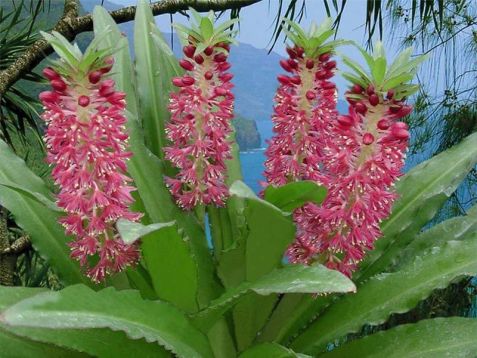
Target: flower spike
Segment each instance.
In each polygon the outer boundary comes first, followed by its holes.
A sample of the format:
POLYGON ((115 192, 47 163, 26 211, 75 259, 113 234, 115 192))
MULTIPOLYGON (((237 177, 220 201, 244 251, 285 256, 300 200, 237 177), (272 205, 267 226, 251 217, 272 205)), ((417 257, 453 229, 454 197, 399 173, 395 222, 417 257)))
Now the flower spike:
POLYGON ((134 201, 130 193, 136 189, 130 185, 131 180, 126 174, 126 161, 131 155, 126 149, 128 136, 125 132, 126 119, 123 113, 125 106, 125 94, 115 90, 113 80, 106 78, 113 65, 113 59, 107 51, 98 51, 94 41, 83 55, 77 47, 72 45, 58 33, 42 34, 51 43, 60 57, 52 67, 48 67, 42 72, 50 82, 53 90, 40 93, 40 98, 45 109, 42 117, 47 124, 45 138, 47 149, 47 160, 53 167, 52 176, 60 189, 57 198, 57 204, 67 213, 60 220, 68 235, 75 235, 75 240, 69 244, 71 248, 71 256, 79 261, 87 270, 87 275, 95 282, 101 281, 109 274, 121 271, 139 260, 139 252, 137 243, 130 245, 123 242, 115 226, 116 221, 121 218, 136 222, 141 215, 130 211, 128 207, 134 201))
POLYGON ((173 84, 179 88, 179 92, 171 94, 170 101, 171 120, 166 129, 167 136, 171 143, 165 150, 165 158, 180 170, 175 178, 166 178, 167 185, 180 207, 189 210, 200 204, 222 206, 229 194, 225 184, 226 176, 226 160, 231 158, 231 143, 229 137, 232 131, 231 122, 233 115, 234 95, 230 92, 233 86, 231 82, 232 76, 228 71, 231 64, 227 61, 234 33, 229 28, 236 20, 228 21, 214 28, 214 13, 202 17, 192 9, 190 9, 197 23, 189 29, 179 25, 175 25, 186 43, 183 49, 184 57, 179 63, 186 72, 182 77, 173 78, 173 84))

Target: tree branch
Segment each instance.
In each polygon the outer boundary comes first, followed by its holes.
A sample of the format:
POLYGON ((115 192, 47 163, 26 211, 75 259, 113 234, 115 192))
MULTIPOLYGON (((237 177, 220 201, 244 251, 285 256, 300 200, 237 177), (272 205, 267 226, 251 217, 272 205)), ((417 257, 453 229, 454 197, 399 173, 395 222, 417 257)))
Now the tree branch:
MULTIPOLYGON (((0 97, 17 81, 24 75, 29 72, 53 51, 48 42, 43 39, 40 39, 35 42, 7 68, 0 72, 0 97)), ((200 12, 209 11, 209 10, 220 11, 232 9, 237 9, 251 5, 262 0, 163 0, 150 4, 151 8, 154 15, 158 15, 168 13, 172 14, 177 12, 187 10, 190 6, 200 12)), ((80 33, 93 30, 93 19, 91 14, 78 17, 78 4, 76 0, 65 0, 64 13, 53 29, 61 34, 71 41, 80 33)), ((130 21, 134 19, 136 8, 135 6, 129 6, 109 13, 118 24, 130 21)))

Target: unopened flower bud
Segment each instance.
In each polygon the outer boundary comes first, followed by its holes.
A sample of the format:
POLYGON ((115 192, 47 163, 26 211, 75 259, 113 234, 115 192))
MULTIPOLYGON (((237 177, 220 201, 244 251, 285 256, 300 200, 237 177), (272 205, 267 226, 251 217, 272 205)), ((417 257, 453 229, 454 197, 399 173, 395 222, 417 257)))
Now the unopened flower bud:
POLYGON ((194 65, 189 61, 184 59, 181 59, 179 62, 180 66, 184 69, 188 71, 192 71, 194 69, 194 65))
POLYGON ((78 98, 78 105, 82 106, 80 107, 85 107, 89 105, 90 101, 90 98, 87 96, 83 95, 78 98))
POLYGON ((374 141, 374 136, 370 133, 368 132, 363 135, 363 144, 368 145, 372 144, 374 141))

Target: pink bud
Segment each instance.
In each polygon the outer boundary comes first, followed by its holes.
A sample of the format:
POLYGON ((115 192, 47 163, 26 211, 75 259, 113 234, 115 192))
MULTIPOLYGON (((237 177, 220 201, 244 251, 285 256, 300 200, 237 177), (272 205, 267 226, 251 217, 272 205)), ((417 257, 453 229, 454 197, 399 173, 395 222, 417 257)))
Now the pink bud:
POLYGON ((196 47, 192 45, 188 45, 183 48, 183 52, 186 57, 193 58, 196 48, 196 47))
POLYGON ((188 71, 192 71, 194 69, 194 65, 189 61, 184 59, 181 59, 179 62, 180 66, 184 69, 188 71))
POLYGON ((324 63, 323 67, 326 69, 334 69, 336 66, 336 61, 330 61, 325 63, 324 63))
POLYGON ((100 71, 92 71, 88 76, 89 82, 93 84, 95 84, 99 82, 101 78, 102 74, 102 72, 100 71))
POLYGON ((386 130, 391 126, 391 122, 389 120, 385 119, 380 119, 377 123, 377 127, 381 130, 386 130))
POLYGON ((211 80, 213 77, 213 73, 211 71, 207 71, 204 75, 205 79, 207 80, 211 80))
POLYGON ((387 95, 387 99, 389 99, 389 100, 393 98, 394 94, 394 90, 390 89, 389 91, 388 89, 387 95))
POLYGON ((80 107, 85 107, 89 105, 90 101, 90 98, 87 96, 83 95, 78 98, 78 105, 82 106, 80 107))
POLYGON ((201 64, 205 61, 204 60, 203 56, 199 55, 195 55, 197 56, 194 56, 194 59, 197 64, 201 64))
POLYGON ((311 59, 307 59, 306 62, 306 68, 308 69, 312 69, 314 66, 314 61, 311 59))
POLYGON ((316 94, 311 90, 308 90, 306 93, 306 98, 311 101, 312 100, 316 98, 316 94))
POLYGON ((324 53, 319 56, 319 60, 320 62, 324 62, 328 61, 331 57, 331 54, 329 53, 324 53))
POLYGON ((408 125, 404 122, 400 121, 401 122, 395 122, 392 127, 394 128, 405 129, 407 130, 408 129, 408 125))
POLYGON ((294 59, 298 56, 297 55, 294 49, 293 49, 289 47, 287 47, 286 50, 287 52, 290 57, 290 58, 294 59))
POLYGON ((102 83, 100 88, 99 91, 99 95, 105 97, 106 97, 114 93, 115 92, 114 88, 114 84, 115 84, 114 80, 108 79, 102 83))
POLYGON ((328 75, 328 71, 324 70, 320 70, 316 72, 315 77, 318 80, 323 80, 329 78, 328 75))
POLYGON ((217 68, 221 71, 227 71, 229 68, 230 70, 231 64, 227 62, 222 62, 217 65, 217 68))
POLYGON ((352 92, 356 94, 361 94, 363 92, 363 88, 359 85, 358 84, 354 84, 351 89, 352 92))
POLYGON ((47 79, 52 80, 59 79, 60 77, 58 73, 50 67, 47 67, 42 70, 43 74, 47 79))
POLYGON ((343 126, 348 127, 354 124, 352 123, 354 122, 351 116, 345 115, 343 115, 338 117, 338 123, 342 125, 343 126))
POLYGON ((368 145, 372 144, 374 141, 374 136, 370 133, 368 132, 363 135, 363 144, 368 145))
POLYGON ((194 84, 195 83, 195 79, 193 77, 189 76, 185 76, 182 78, 182 82, 184 86, 190 86, 194 84))
POLYGON ((294 76, 290 78, 290 82, 296 85, 300 85, 301 83, 301 78, 298 76, 294 76))
POLYGON ((371 83, 367 88, 367 90, 366 91, 369 96, 370 96, 375 93, 375 89, 373 85, 371 83))
POLYGON ((335 89, 336 85, 332 82, 329 82, 325 81, 327 82, 323 82, 321 86, 322 86, 323 89, 335 89))
POLYGON ((391 131, 391 133, 395 138, 400 140, 404 140, 408 139, 410 135, 408 131, 408 130, 401 128, 395 128, 393 127, 391 131))
POLYGON ((113 104, 117 103, 125 99, 126 95, 124 92, 114 92, 113 94, 108 97, 108 101, 113 104))
POLYGON ((285 84, 289 84, 290 82, 290 77, 283 75, 278 75, 277 78, 280 83, 285 84))
POLYGON ((225 96, 228 92, 227 90, 221 87, 216 87, 214 90, 214 91, 217 96, 225 96))
POLYGON ((219 78, 224 82, 228 82, 233 78, 233 74, 229 73, 226 73, 219 75, 219 78))
POLYGON ((172 79, 172 82, 174 86, 179 87, 184 87, 184 85, 182 81, 182 78, 178 77, 176 77, 172 79))
POLYGON ((298 68, 298 64, 295 60, 291 59, 288 59, 287 61, 290 67, 294 69, 297 69, 298 68))
POLYGON ((376 106, 378 105, 380 101, 378 95, 374 93, 369 96, 369 101, 372 106, 376 106))
POLYGON ((300 47, 296 46, 298 47, 295 47, 295 51, 297 55, 297 57, 301 57, 300 58, 302 57, 304 53, 304 49, 300 47))
POLYGON ((205 48, 204 53, 207 57, 208 56, 212 55, 213 51, 213 47, 209 46, 205 48))
POLYGON ((219 63, 224 62, 227 60, 227 56, 223 53, 218 53, 218 54, 214 56, 214 61, 219 63))
POLYGON ((57 93, 50 91, 44 91, 39 94, 39 96, 40 100, 45 103, 48 103, 55 102, 59 97, 57 93))
POLYGON ((357 102, 355 105, 355 108, 356 112, 364 115, 367 111, 367 108, 365 104, 361 102, 357 102))
POLYGON ((407 105, 403 105, 405 106, 402 106, 401 111, 400 109, 399 115, 403 117, 409 115, 412 111, 412 106, 407 105))
POLYGON ((281 60, 279 61, 281 62, 279 62, 281 66, 284 70, 288 72, 292 72, 293 71, 287 60, 283 59, 281 60))
POLYGON ((65 82, 63 80, 59 79, 54 79, 56 80, 52 80, 51 83, 52 88, 57 91, 62 92, 65 90, 66 90, 67 86, 65 82))

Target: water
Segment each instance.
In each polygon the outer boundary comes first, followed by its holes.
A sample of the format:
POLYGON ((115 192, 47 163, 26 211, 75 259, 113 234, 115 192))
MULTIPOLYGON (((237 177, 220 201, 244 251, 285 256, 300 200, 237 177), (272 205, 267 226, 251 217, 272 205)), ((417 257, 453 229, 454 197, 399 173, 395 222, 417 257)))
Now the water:
POLYGON ((271 138, 273 133, 272 130, 273 125, 270 119, 267 121, 261 121, 257 122, 257 127, 262 139, 262 148, 254 150, 243 152, 240 153, 240 158, 244 182, 257 193, 263 189, 259 182, 264 182, 263 172, 264 168, 263 164, 265 160, 265 155, 264 153, 266 145, 266 141, 271 138))

